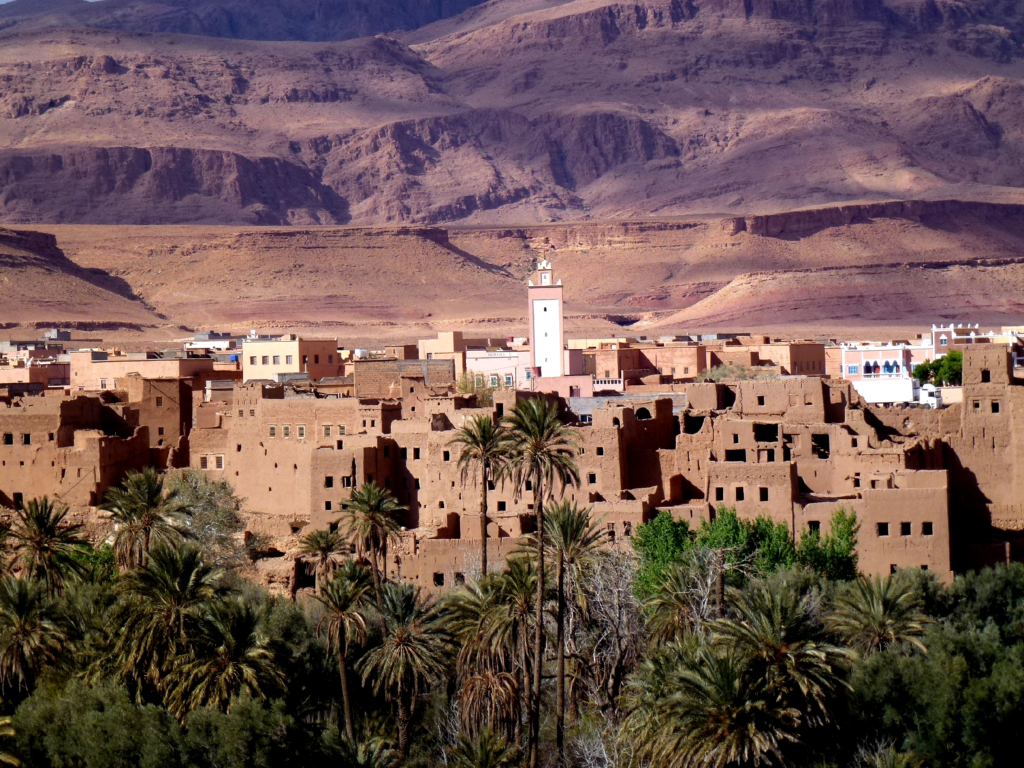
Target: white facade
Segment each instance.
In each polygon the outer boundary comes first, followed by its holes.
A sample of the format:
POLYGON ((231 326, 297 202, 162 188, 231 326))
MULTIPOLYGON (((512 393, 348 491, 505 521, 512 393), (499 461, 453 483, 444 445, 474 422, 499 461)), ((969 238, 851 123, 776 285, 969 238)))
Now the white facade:
POLYGON ((561 302, 557 299, 537 299, 532 301, 533 325, 535 335, 532 341, 534 360, 534 366, 540 368, 542 377, 558 377, 563 375, 562 365, 561 312, 561 302))

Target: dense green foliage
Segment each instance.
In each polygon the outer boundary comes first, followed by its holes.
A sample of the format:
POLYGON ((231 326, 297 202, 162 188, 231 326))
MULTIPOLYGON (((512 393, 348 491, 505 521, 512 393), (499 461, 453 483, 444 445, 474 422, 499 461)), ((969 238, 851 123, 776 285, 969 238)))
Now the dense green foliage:
POLYGON ((193 476, 190 487, 155 488, 151 477, 133 481, 145 504, 123 504, 124 525, 135 527, 121 549, 85 545, 59 505, 41 501, 12 524, 6 573, 0 577, 0 760, 41 768, 236 768, 445 766, 511 768, 527 765, 531 716, 540 705, 538 765, 580 768, 745 768, 755 766, 997 768, 1016 764, 1024 722, 1024 564, 963 575, 947 588, 920 570, 867 579, 856 574, 857 518, 839 508, 824 535, 805 530, 794 544, 788 526, 722 509, 695 530, 663 513, 634 532, 632 552, 608 546, 604 525, 586 508, 562 502, 547 506, 543 532, 486 575, 435 597, 390 577, 380 567, 399 509, 384 489, 363 487, 347 515, 361 553, 351 558, 332 536, 308 537, 302 549, 318 567, 316 593, 274 597, 240 578, 246 560, 217 529, 204 532, 212 551, 197 547, 187 497, 207 505, 202 519, 230 531, 235 502, 193 476), (535 675, 539 547, 544 557, 541 676, 535 675))
POLYGON ((937 385, 959 386, 962 382, 963 354, 958 351, 950 351, 940 358, 915 365, 913 369, 913 376, 922 383, 932 382, 937 385))

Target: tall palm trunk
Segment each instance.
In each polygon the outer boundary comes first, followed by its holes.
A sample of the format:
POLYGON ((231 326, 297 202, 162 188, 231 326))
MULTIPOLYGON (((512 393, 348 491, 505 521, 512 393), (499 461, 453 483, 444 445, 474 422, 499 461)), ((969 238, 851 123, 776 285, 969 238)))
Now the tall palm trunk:
POLYGON ((564 743, 565 694, 565 588, 564 553, 561 549, 558 553, 557 566, 557 684, 556 697, 556 741, 559 766, 565 766, 564 743))
POLYGON ((371 563, 371 568, 376 604, 379 611, 383 617, 383 608, 380 576, 378 568, 378 561, 376 543, 371 543, 370 559, 371 563))
POLYGON ((147 564, 147 558, 150 546, 150 531, 148 527, 143 530, 144 543, 140 566, 145 567, 147 564))
POLYGON ((516 743, 521 751, 523 747, 523 736, 528 730, 523 729, 524 721, 529 717, 531 682, 529 677, 527 649, 527 637, 524 625, 524 631, 520 634, 519 645, 521 672, 521 682, 518 717, 516 724, 516 743), (524 702, 526 717, 524 719, 524 702))
POLYGON ((540 705, 543 663, 545 566, 544 561, 544 519, 543 498, 540 472, 535 472, 533 497, 537 523, 537 558, 538 562, 537 583, 536 618, 534 645, 534 662, 532 696, 530 704, 530 733, 529 762, 530 768, 537 768, 539 761, 539 743, 540 705))
POLYGON ((347 664, 346 655, 339 650, 339 665, 341 686, 342 690, 343 706, 344 723, 346 735, 349 740, 353 740, 354 734, 347 676, 347 664))
POLYGON ((488 498, 488 477, 489 473, 486 464, 482 467, 481 476, 482 483, 481 502, 481 561, 482 577, 486 577, 488 572, 487 526, 488 498))
POLYGON ((399 750, 401 758, 401 763, 404 765, 408 757, 408 730, 411 717, 408 705, 406 701, 404 692, 400 692, 398 698, 398 716, 399 738, 399 750))

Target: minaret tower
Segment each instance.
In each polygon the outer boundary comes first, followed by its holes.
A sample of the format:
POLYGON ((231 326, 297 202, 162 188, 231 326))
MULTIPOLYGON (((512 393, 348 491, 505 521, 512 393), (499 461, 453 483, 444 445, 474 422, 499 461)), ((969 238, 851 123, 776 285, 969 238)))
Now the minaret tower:
POLYGON ((540 375, 544 377, 559 377, 563 375, 563 289, 561 280, 555 281, 551 263, 542 259, 529 279, 528 290, 530 332, 532 365, 540 370, 540 375))

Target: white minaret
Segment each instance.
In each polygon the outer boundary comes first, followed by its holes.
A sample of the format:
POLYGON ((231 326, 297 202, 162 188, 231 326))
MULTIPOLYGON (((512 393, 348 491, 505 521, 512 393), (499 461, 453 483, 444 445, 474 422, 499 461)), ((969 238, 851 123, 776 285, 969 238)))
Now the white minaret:
POLYGON ((545 259, 538 263, 528 282, 529 315, 532 365, 539 369, 542 377, 559 377, 564 374, 563 365, 563 304, 561 280, 555 281, 551 263, 545 259))

